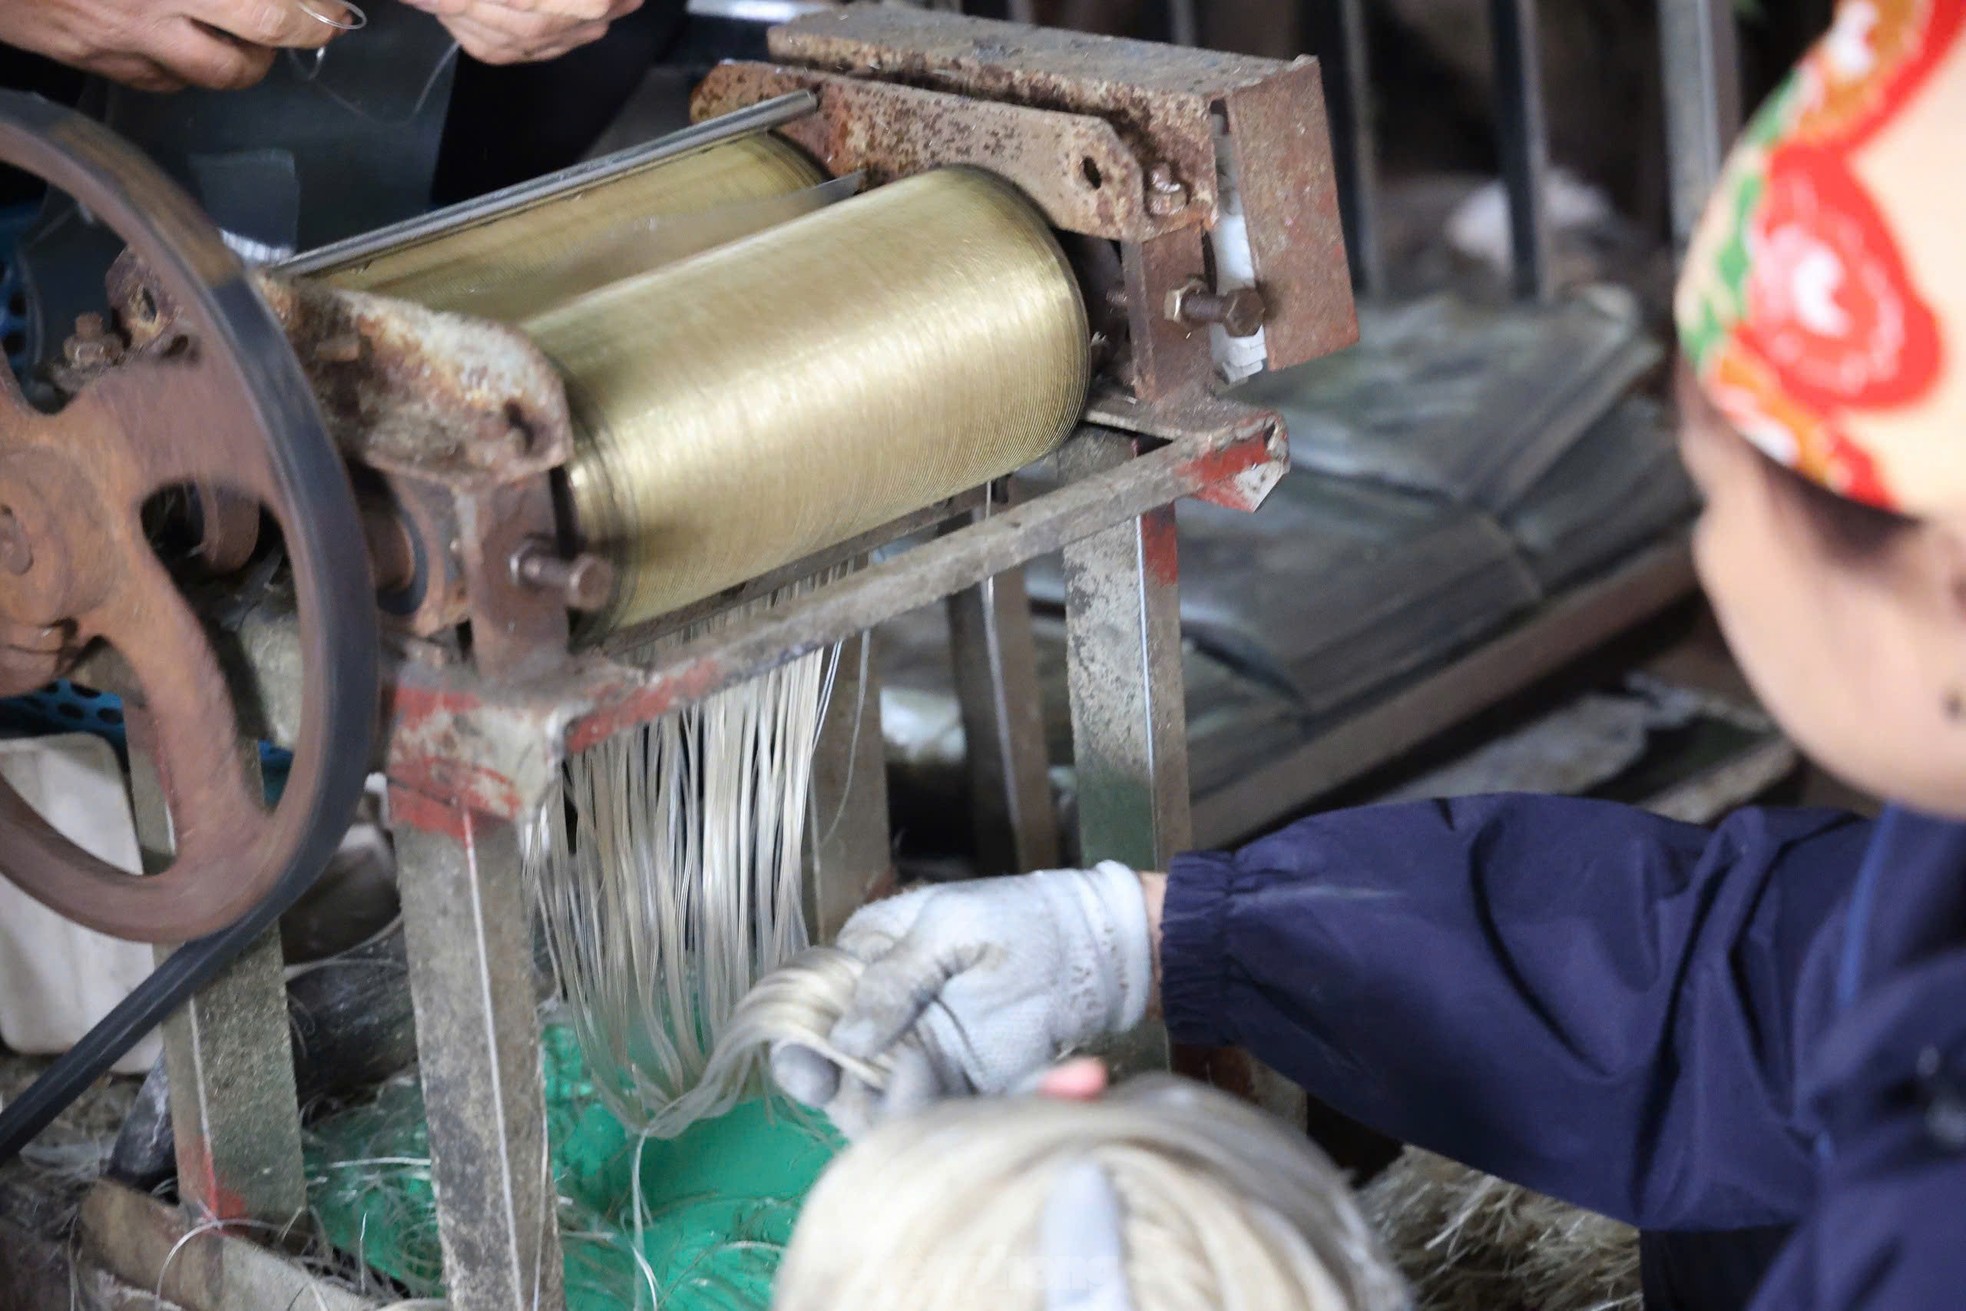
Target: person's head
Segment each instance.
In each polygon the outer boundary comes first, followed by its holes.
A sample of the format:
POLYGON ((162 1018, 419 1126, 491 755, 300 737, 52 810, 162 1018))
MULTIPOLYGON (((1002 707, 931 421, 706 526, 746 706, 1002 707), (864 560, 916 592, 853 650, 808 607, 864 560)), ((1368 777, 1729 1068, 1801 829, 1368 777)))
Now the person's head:
POLYGON ((879 1125, 832 1164, 807 1200, 775 1281, 773 1311, 1201 1311, 1402 1311, 1407 1296, 1359 1213, 1343 1178, 1302 1133, 1223 1093, 1167 1075, 1129 1081, 1102 1098, 995 1097, 952 1101, 879 1125))
POLYGON ((1682 454, 1707 503, 1695 541, 1700 574, 1737 659, 1770 711, 1818 762, 1865 790, 1936 813, 1966 818, 1966 0, 1843 0, 1835 27, 1751 125, 1728 165, 1689 256, 1676 307, 1681 339, 1682 454))

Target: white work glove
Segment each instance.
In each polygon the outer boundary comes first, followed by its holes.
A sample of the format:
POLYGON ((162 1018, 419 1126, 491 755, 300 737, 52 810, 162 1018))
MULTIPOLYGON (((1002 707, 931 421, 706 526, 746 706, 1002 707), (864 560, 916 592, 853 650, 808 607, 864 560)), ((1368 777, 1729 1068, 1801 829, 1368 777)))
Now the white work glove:
POLYGON ((839 1055, 855 1062, 890 1062, 885 1089, 878 1089, 807 1046, 781 1045, 771 1053, 773 1077, 790 1097, 823 1109, 851 1137, 880 1119, 914 1110, 940 1097, 1008 1091, 1038 1075, 1057 1058, 1093 1039, 1130 1028, 1144 1018, 1152 988, 1152 946, 1140 876, 1118 863, 1108 861, 1091 870, 1056 870, 919 889, 863 908, 842 929, 836 945, 868 965, 828 1041, 839 1055))

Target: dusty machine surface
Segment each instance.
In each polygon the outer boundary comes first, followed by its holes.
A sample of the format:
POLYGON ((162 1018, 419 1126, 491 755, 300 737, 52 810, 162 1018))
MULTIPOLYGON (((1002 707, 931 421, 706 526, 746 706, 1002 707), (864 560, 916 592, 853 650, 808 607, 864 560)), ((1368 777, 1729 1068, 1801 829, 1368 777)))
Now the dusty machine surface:
MULTIPOLYGON (((5 873, 74 919, 120 936, 179 946, 106 1026, 6 1111, 5 1146, 29 1138, 112 1051, 166 1016, 181 1207, 100 1183, 83 1206, 84 1250, 115 1276, 191 1309, 354 1304, 259 1242, 305 1207, 276 918, 320 871, 371 773, 387 779, 451 1305, 465 1311, 559 1306, 561 1267, 544 1147, 537 1002, 517 835, 573 753, 911 610, 947 598, 982 810, 1027 868, 1057 854, 1041 723, 1007 688, 1031 684, 1024 564, 1062 550, 1082 857, 1154 865, 1190 840, 1173 503, 1186 496, 1253 511, 1287 467, 1279 415, 1219 397, 1221 376, 1288 367, 1347 347, 1357 332, 1317 68, 900 10, 818 14, 773 31, 770 62, 724 64, 696 92, 694 129, 570 173, 249 274, 206 220, 139 155, 98 127, 33 100, 0 98, 0 157, 72 193, 129 245, 109 280, 106 313, 77 325, 48 398, 0 388, 0 695, 71 676, 126 695, 138 821, 157 871, 136 879, 91 862, 0 787, 5 873), (508 248, 516 280, 542 214, 557 241, 597 212, 629 227, 663 207, 661 169, 695 167, 712 190, 737 147, 745 173, 862 194, 586 298, 521 314, 440 285, 426 256, 444 242, 508 248), (776 261, 793 288, 779 322, 741 325, 756 347, 702 345, 690 406, 648 391, 629 328, 714 298, 776 261), (732 406, 680 509, 654 447, 714 403, 732 406), (268 809, 241 746, 264 738, 296 752, 284 797, 268 809), (843 428, 849 411, 914 441, 903 478, 843 428), (969 267, 909 235, 926 223, 972 226, 969 267), (1044 493, 1011 504, 1004 477, 1039 456, 1057 463, 1044 493), (693 549, 729 540, 717 571, 679 582, 693 549), (882 408, 926 371, 939 384, 899 409, 882 408), (1050 343, 1029 369, 998 367, 1033 340, 1050 343), (671 542, 662 516, 712 510, 671 542), (916 273, 943 292, 931 309, 910 299, 916 273), (881 248, 858 266, 850 219, 881 248), (983 396, 1006 414, 968 436, 983 396), (834 579, 761 607, 786 582, 834 579), (784 382, 815 351, 825 367, 784 382), (444 311, 460 297, 493 318, 444 311)), ((890 861, 877 708, 844 660, 816 777, 819 812, 842 814, 811 853, 810 922, 822 937, 882 884, 890 861)), ((1252 1077, 1226 1054, 1188 1054, 1228 1080, 1252 1077)))

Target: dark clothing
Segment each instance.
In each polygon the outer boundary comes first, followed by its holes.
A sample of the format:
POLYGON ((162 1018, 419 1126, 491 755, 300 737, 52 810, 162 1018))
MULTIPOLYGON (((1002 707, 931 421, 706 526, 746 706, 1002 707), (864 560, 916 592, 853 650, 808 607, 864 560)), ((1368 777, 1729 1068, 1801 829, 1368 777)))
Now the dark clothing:
POLYGON ((1176 1042, 1242 1046, 1361 1122, 1525 1185, 1657 1231, 1797 1226, 1752 1304, 1756 1308, 1954 1307, 1966 1282, 1966 1042, 1966 828, 1896 811, 1873 823, 1818 811, 1744 810, 1710 831, 1604 802, 1522 796, 1369 808, 1308 819, 1232 854, 1198 853, 1174 861, 1165 914, 1162 996, 1176 1042))
POLYGON ((685 0, 649 0, 636 12, 615 22, 605 38, 548 63, 493 66, 462 57, 451 97, 450 120, 436 170, 434 198, 438 206, 461 201, 563 168, 577 161, 607 129, 652 68, 674 49, 686 23, 685 0))
POLYGON ((1644 1311, 1739 1311, 1751 1302, 1754 1292, 1793 1234, 1792 1226, 1773 1226, 1741 1230, 1642 1232, 1638 1241, 1644 1311))
MULTIPOLYGON (((0 44, 0 89, 31 92, 71 106, 80 95, 85 79, 83 74, 26 51, 0 44)), ((0 165, 0 209, 37 202, 42 190, 39 182, 16 170, 0 165)))

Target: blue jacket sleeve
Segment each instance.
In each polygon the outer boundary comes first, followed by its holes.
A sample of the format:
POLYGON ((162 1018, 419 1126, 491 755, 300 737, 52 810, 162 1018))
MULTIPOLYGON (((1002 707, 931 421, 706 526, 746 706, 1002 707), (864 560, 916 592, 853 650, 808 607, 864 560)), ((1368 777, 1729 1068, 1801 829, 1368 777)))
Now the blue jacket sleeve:
POLYGON ((1649 1228, 1723 1228, 1792 1221, 1810 1202, 1815 1171, 1810 1137, 1796 1126, 1796 1048, 1829 1008, 1844 904, 1871 825, 1832 812, 1745 810, 1710 830, 1611 803, 1532 795, 1361 808, 1307 819, 1236 852, 1183 855, 1172 864, 1162 931, 1163 1007, 1175 1042, 1241 1046, 1360 1122, 1525 1185, 1649 1228))

